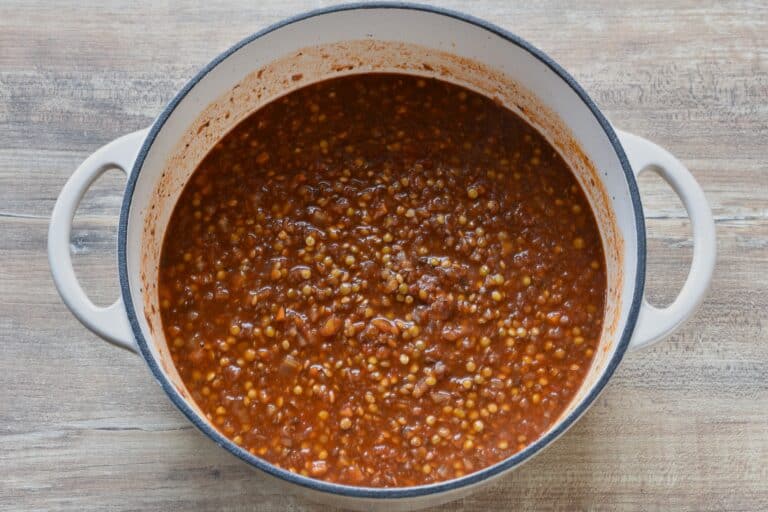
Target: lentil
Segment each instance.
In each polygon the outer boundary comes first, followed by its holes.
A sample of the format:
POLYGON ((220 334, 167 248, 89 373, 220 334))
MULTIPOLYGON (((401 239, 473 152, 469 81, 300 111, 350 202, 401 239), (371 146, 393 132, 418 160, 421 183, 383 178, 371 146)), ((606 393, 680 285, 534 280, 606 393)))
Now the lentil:
POLYGON ((554 423, 582 384, 601 334, 606 286, 604 258, 595 218, 579 185, 560 156, 532 126, 490 99, 446 82, 398 75, 373 74, 337 78, 295 91, 258 110, 217 143, 189 180, 172 215, 162 252, 158 295, 168 348, 189 393, 220 431, 242 447, 280 467, 342 484, 389 487, 427 484, 460 476, 497 462, 524 448, 554 423))

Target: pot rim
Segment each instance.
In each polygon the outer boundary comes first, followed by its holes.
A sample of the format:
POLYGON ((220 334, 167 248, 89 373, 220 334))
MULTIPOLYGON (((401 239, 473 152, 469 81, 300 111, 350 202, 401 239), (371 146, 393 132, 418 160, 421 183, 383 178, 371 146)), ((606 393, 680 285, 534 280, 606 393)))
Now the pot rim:
POLYGON ((493 24, 470 15, 447 9, 415 3, 385 1, 368 3, 349 3, 308 11, 273 24, 243 39, 216 57, 189 80, 165 107, 153 124, 142 145, 127 181, 118 227, 118 263, 121 294, 132 330, 141 354, 154 376, 175 406, 201 431, 223 448, 240 459, 272 476, 311 490, 354 498, 397 499, 427 496, 456 490, 477 484, 518 466, 543 450, 575 423, 602 391, 623 358, 635 328, 644 290, 646 263, 646 241, 644 217, 636 179, 625 153, 611 125, 594 102, 572 76, 546 54, 518 36, 493 24), (634 282, 634 290, 626 324, 613 355, 588 395, 565 417, 554 428, 519 452, 495 464, 459 478, 426 485, 392 488, 362 487, 339 484, 311 478, 279 468, 241 448, 201 418, 185 400, 153 357, 149 344, 143 335, 133 303, 128 277, 127 258, 127 237, 129 216, 135 187, 146 157, 158 134, 179 104, 201 79, 238 50, 263 36, 288 25, 315 17, 339 12, 369 9, 413 10, 451 18, 479 27, 521 48, 547 66, 574 91, 590 110, 608 138, 620 162, 626 178, 634 212, 637 238, 637 263, 634 282))

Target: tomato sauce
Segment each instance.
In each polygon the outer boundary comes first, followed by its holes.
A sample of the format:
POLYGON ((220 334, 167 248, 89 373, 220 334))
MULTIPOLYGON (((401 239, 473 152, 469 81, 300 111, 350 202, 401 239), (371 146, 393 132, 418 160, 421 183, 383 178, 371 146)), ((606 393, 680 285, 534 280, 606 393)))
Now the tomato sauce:
POLYGON ((164 331, 177 369, 193 399, 216 427, 244 449, 282 468, 312 477, 356 486, 399 487, 426 484, 459 477, 500 461, 527 446, 557 420, 584 380, 601 335, 606 289, 603 248, 594 214, 567 164, 540 134, 512 111, 473 91, 438 80, 391 74, 369 74, 338 78, 307 86, 260 108, 214 146, 187 184, 171 217, 161 257, 159 294, 164 331))

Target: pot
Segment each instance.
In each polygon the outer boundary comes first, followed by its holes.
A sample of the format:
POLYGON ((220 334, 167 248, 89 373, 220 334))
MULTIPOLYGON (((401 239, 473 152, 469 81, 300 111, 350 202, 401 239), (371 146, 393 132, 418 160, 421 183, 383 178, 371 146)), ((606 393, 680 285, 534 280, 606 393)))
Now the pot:
POLYGON ((199 72, 170 102, 149 129, 126 135, 104 146, 84 161, 65 185, 55 205, 50 226, 48 250, 53 279, 65 303, 85 326, 114 344, 140 354, 174 405, 202 432, 226 450, 285 485, 316 500, 356 509, 412 509, 457 499, 488 484, 533 457, 575 423, 604 388, 626 352, 651 345, 673 332, 693 313, 706 294, 714 268, 716 245, 713 219, 702 190, 684 165, 663 149, 641 137, 615 130, 577 82, 549 57, 515 35, 486 22, 455 12, 403 2, 344 5, 310 12, 273 25, 234 45, 199 72), (506 460, 460 478, 429 485, 403 488, 371 488, 347 486, 309 478, 280 469, 238 447, 209 422, 188 394, 172 363, 160 323, 157 292, 158 263, 165 227, 185 183, 205 154, 222 136, 260 106, 299 87, 330 77, 380 71, 439 77, 496 98, 538 128, 569 163, 595 211, 606 254, 608 285, 604 330, 589 373, 579 392, 558 420, 540 438, 506 460), (77 205, 90 185, 107 169, 118 167, 128 175, 119 223, 118 262, 121 297, 110 307, 98 307, 91 302, 76 280, 69 249, 71 225, 77 205), (689 275, 676 299, 667 308, 655 308, 643 299, 646 265, 646 232, 636 176, 646 170, 658 173, 682 200, 692 223, 694 248, 689 275))

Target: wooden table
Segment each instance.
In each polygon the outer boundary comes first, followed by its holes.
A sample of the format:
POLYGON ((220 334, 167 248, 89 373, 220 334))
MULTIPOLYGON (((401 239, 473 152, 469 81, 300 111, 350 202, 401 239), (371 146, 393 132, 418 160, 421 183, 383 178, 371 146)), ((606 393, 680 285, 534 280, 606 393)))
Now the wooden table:
MULTIPOLYGON (((514 31, 550 54, 576 77, 616 125, 661 142, 689 166, 706 191, 718 225, 719 260, 711 293, 698 314, 678 333, 649 350, 628 355, 606 391, 584 418, 549 450, 484 493, 444 507, 451 510, 574 509, 669 510, 768 510, 768 271, 768 10, 765 2, 652 0, 618 5, 613 0, 522 2, 490 0, 474 2, 446 1, 442 5, 465 10, 514 31)), ((140 358, 109 346, 84 329, 61 302, 50 279, 45 249, 49 213, 65 180, 89 153, 117 136, 147 126, 180 86, 221 50, 267 24, 323 3, 299 0, 226 2, 209 0, 199 7, 177 8, 166 2, 94 2, 89 6, 6 0, 0 6, 0 510, 312 510, 316 507, 266 484, 262 477, 200 435, 165 398, 140 358)), ((100 304, 116 298, 115 229, 124 178, 116 171, 99 181, 80 208, 71 245, 84 286, 100 304)), ((656 304, 671 301, 684 278, 692 254, 688 222, 679 202, 657 177, 644 177, 641 184, 650 237, 648 293, 656 304)))

